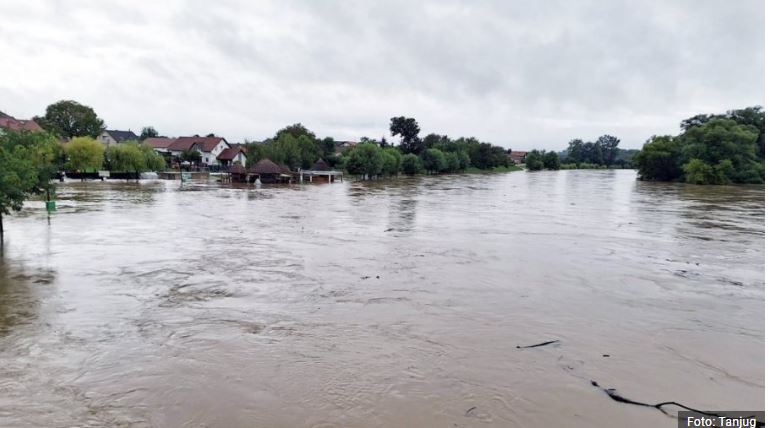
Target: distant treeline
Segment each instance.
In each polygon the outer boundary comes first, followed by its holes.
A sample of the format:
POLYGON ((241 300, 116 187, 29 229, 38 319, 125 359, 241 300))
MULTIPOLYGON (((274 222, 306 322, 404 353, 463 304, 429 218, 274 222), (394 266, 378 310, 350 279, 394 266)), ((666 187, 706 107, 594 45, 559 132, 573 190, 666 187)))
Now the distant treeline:
POLYGON ((367 178, 396 175, 403 173, 410 175, 422 173, 431 174, 457 172, 469 169, 489 170, 510 165, 508 151, 502 147, 479 141, 473 137, 452 139, 445 135, 429 134, 423 138, 419 137, 421 129, 414 118, 393 117, 390 122, 390 133, 401 138, 398 145, 389 142, 384 137, 379 140, 363 137, 360 142, 337 150, 336 142, 330 137, 321 139, 301 124, 295 124, 279 130, 274 137, 261 142, 246 142, 248 167, 265 158, 285 165, 294 170, 298 168, 308 169, 319 159, 323 159, 332 167, 345 170, 350 174, 367 178))
POLYGON ((700 114, 684 120, 680 123, 681 133, 676 136, 653 136, 648 139, 641 150, 624 150, 618 148, 619 139, 610 135, 601 136, 594 142, 586 142, 576 139, 569 142, 568 148, 560 153, 531 150, 526 157, 526 167, 531 171, 550 169, 636 168, 641 180, 678 181, 699 184, 763 183, 765 167, 765 113, 763 107, 755 106, 742 109, 728 111, 722 114, 700 114))
POLYGON ((610 135, 603 135, 593 142, 576 139, 569 141, 568 148, 558 153, 554 151, 547 152, 543 150, 531 150, 526 156, 526 167, 531 171, 546 169, 550 170, 567 169, 594 169, 617 168, 633 168, 633 157, 639 150, 618 148, 620 141, 617 137, 610 135))
POLYGON ((644 180, 681 181, 697 184, 764 183, 765 123, 765 113, 762 107, 756 106, 714 115, 702 114, 683 120, 680 125, 682 132, 676 136, 652 136, 635 157, 635 162, 640 178, 644 180))

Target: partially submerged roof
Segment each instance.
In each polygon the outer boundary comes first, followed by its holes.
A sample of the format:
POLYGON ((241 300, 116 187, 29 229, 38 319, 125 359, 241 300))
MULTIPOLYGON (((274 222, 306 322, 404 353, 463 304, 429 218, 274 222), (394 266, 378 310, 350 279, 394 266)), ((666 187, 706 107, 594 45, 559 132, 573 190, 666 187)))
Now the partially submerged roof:
POLYGON ((292 172, 292 171, 286 164, 280 163, 277 165, 280 167, 281 171, 281 173, 286 174, 291 174, 292 172))
POLYGON ((259 161, 249 169, 249 172, 260 174, 278 174, 282 173, 281 167, 276 164, 268 159, 263 159, 259 161))
POLYGON ((242 165, 240 163, 236 163, 229 167, 229 171, 230 173, 239 174, 246 174, 247 172, 246 168, 242 165))
POLYGON ((327 171, 331 169, 329 165, 324 161, 322 159, 318 159, 313 165, 310 170, 319 171, 327 171))

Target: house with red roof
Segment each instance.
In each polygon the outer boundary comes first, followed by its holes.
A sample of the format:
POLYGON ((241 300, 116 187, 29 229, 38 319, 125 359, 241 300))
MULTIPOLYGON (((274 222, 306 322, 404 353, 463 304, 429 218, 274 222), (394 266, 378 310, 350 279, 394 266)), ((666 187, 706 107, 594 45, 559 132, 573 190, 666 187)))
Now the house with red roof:
POLYGON ((170 153, 170 147, 176 140, 175 138, 161 137, 150 137, 143 140, 143 143, 148 145, 152 147, 156 151, 160 153, 170 153))
POLYGON ((527 152, 525 151, 515 151, 509 150, 508 155, 509 159, 515 164, 520 164, 524 163, 526 158, 527 152))
POLYGON ((222 151, 217 157, 217 159, 222 166, 230 166, 235 164, 246 165, 246 151, 245 147, 239 144, 233 144, 228 148, 222 151))
POLYGON ((0 128, 15 131, 20 131, 41 132, 45 130, 41 127, 33 120, 23 120, 17 119, 11 116, 5 115, 0 118, 0 128))
POLYGON ((205 137, 193 136, 191 137, 179 137, 172 143, 168 146, 168 151, 174 156, 180 156, 184 150, 198 150, 201 154, 201 162, 206 165, 221 165, 217 157, 226 149, 231 145, 222 137, 205 137))

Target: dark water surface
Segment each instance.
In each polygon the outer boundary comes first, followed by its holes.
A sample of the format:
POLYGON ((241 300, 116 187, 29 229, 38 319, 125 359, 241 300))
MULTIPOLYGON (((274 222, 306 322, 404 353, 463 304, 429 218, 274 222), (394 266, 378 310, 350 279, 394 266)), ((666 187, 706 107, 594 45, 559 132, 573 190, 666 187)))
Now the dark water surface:
POLYGON ((284 188, 224 188, 197 184, 182 192, 177 182, 70 182, 59 187, 58 211, 48 221, 41 202, 31 202, 23 212, 6 220, 6 245, 0 263, 0 427, 132 426, 183 427, 572 426, 599 427, 675 426, 675 420, 654 409, 618 403, 590 384, 591 379, 632 399, 649 402, 675 400, 701 409, 764 410, 764 187, 713 187, 637 182, 632 171, 565 171, 439 177, 284 188), (557 344, 527 350, 515 347, 558 339, 557 344))

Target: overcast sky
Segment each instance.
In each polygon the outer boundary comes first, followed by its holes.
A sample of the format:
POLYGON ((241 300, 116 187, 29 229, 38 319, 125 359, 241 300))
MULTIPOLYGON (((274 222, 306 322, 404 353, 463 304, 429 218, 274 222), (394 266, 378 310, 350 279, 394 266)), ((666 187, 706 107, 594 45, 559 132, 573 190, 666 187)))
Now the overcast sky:
POLYGON ((624 1, 620 0, 386 1, 123 1, 5 0, 0 3, 0 110, 22 119, 43 114, 48 103, 70 98, 93 107, 110 129, 139 129, 146 124, 169 136, 215 133, 233 142, 269 137, 285 125, 301 121, 318 135, 343 140, 388 136, 389 118, 402 115, 416 117, 424 135, 432 131, 453 137, 470 136, 514 149, 563 149, 571 138, 590 140, 608 132, 619 137, 624 148, 637 148, 652 134, 677 133, 679 120, 701 112, 715 112, 764 103, 764 9, 763 0, 624 1))

